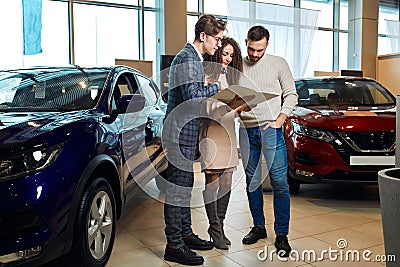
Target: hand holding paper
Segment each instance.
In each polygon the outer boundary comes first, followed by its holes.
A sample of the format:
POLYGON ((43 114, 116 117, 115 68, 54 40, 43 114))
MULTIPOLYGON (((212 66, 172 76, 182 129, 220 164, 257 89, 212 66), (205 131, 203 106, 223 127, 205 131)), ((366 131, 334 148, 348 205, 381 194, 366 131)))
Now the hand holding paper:
MULTIPOLYGON (((243 101, 242 104, 245 103, 248 105, 256 105, 278 96, 280 95, 262 92, 258 92, 250 88, 242 86, 237 85, 233 85, 212 96, 212 98, 219 100, 227 104, 234 109, 235 107, 230 105, 237 101, 243 101)), ((237 103, 236 107, 241 106, 237 103)))

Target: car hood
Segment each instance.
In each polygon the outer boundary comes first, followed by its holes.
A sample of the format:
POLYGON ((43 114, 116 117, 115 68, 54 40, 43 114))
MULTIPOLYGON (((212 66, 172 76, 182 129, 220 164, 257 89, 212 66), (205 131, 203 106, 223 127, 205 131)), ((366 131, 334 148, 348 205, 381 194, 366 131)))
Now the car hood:
POLYGON ((396 112, 395 107, 391 106, 375 107, 368 107, 364 106, 360 107, 333 107, 322 106, 320 107, 296 107, 292 114, 294 119, 299 123, 308 126, 318 128, 341 131, 371 131, 372 128, 376 131, 391 131, 395 130, 396 116, 396 112))
POLYGON ((87 111, 73 112, 64 113, 56 112, 29 112, 7 113, 0 113, 0 148, 9 150, 11 148, 19 150, 46 143, 47 144, 53 144, 58 143, 74 135, 79 134, 79 127, 74 127, 73 124, 79 121, 85 121, 85 116, 87 119, 87 111))

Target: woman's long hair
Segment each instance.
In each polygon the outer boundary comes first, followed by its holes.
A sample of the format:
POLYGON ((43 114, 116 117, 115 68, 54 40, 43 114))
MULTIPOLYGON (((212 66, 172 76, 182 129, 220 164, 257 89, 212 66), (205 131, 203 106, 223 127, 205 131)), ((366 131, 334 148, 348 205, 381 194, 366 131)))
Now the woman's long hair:
POLYGON ((207 54, 204 55, 204 59, 205 63, 204 65, 205 73, 208 77, 211 82, 217 81, 221 72, 222 56, 223 50, 227 45, 231 45, 233 48, 233 55, 232 62, 228 66, 226 75, 227 81, 229 85, 238 84, 240 77, 241 73, 243 70, 243 62, 240 48, 237 42, 232 38, 228 37, 224 37, 221 41, 221 47, 212 56, 207 54))

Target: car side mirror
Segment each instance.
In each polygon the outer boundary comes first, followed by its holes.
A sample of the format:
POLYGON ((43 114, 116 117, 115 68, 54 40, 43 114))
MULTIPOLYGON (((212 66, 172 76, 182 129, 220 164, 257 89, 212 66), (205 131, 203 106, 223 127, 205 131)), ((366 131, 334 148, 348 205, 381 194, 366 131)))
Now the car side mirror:
POLYGON ((118 109, 114 109, 112 112, 113 115, 121 114, 126 113, 130 113, 137 112, 143 110, 146 101, 145 97, 139 94, 126 94, 121 96, 118 100, 116 104, 118 109))

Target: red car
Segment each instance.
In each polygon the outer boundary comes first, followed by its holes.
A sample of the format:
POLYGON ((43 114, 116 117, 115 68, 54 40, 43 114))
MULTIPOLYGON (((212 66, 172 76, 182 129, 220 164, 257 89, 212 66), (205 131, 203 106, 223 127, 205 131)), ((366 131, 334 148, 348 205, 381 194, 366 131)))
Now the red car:
POLYGON ((396 115, 395 108, 395 97, 379 83, 372 79, 366 78, 342 77, 332 77, 330 78, 319 78, 301 79, 296 81, 296 87, 299 98, 298 104, 284 126, 289 165, 288 178, 291 193, 298 194, 301 183, 354 183, 377 184, 377 172, 382 169, 394 167, 396 115))

